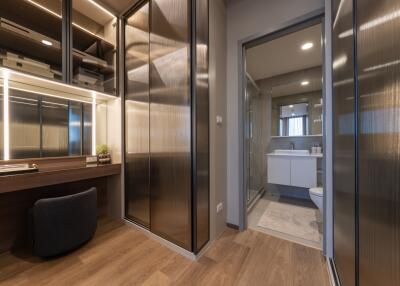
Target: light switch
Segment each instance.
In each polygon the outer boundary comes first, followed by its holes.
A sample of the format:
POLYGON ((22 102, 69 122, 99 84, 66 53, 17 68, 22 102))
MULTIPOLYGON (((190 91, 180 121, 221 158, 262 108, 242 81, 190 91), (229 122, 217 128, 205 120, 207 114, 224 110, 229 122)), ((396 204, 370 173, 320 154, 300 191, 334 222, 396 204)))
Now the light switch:
POLYGON ((216 117, 216 121, 217 125, 221 126, 223 122, 223 120, 222 116, 218 115, 216 117))

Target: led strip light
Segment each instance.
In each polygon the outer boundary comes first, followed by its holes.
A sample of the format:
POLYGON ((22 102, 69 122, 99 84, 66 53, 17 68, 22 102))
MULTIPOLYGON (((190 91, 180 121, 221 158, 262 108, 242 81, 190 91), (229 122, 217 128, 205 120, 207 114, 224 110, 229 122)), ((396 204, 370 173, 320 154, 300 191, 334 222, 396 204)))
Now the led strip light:
POLYGON ((96 92, 92 92, 92 155, 96 155, 96 92))
POLYGON ((9 138, 9 75, 8 71, 3 71, 3 123, 4 125, 3 130, 4 134, 3 135, 3 141, 4 139, 3 146, 3 152, 4 152, 3 156, 3 160, 8 160, 10 159, 9 138))

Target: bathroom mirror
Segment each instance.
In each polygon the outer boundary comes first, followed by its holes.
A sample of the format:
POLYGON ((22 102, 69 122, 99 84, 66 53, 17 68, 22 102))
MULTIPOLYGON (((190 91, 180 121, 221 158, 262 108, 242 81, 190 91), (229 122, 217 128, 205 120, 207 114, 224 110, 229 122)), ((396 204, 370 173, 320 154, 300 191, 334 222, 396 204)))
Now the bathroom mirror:
MULTIPOLYGON (((318 90, 306 93, 272 97, 271 102, 271 136, 303 136, 322 135, 322 105, 322 90, 318 90)), ((273 93, 274 88, 272 90, 273 93)))

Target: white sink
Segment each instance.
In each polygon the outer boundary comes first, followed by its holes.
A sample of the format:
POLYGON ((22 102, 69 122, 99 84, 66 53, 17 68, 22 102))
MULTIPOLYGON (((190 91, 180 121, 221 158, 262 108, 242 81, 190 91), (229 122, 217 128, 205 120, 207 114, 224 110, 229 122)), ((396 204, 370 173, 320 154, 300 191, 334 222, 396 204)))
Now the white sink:
POLYGON ((289 155, 308 155, 310 154, 309 150, 288 150, 278 149, 274 151, 274 154, 289 155))

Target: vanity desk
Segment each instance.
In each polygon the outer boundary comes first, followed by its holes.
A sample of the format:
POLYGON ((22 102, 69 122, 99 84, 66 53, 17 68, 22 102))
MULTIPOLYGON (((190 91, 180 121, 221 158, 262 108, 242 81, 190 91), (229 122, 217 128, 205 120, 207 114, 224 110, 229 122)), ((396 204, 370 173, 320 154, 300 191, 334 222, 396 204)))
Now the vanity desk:
POLYGON ((92 187, 96 187, 98 192, 98 219, 99 223, 110 218, 120 217, 121 213, 120 201, 121 199, 121 186, 120 182, 121 168, 121 164, 93 165, 86 165, 86 156, 78 156, 76 157, 42 158, 36 159, 1 161, 0 165, 18 164, 25 163, 37 165, 38 170, 35 172, 0 176, 0 254, 9 251, 18 251, 29 246, 28 223, 28 214, 29 210, 38 199, 63 196, 81 192, 86 190, 92 187))
POLYGON ((57 158, 44 158, 24 160, 16 160, 0 162, 0 165, 20 163, 36 164, 38 169, 36 172, 7 175, 0 176, 0 194, 3 193, 12 192, 48 186, 53 185, 69 183, 91 179, 117 175, 121 174, 121 164, 87 165, 84 156, 77 156, 79 157, 57 158))

